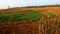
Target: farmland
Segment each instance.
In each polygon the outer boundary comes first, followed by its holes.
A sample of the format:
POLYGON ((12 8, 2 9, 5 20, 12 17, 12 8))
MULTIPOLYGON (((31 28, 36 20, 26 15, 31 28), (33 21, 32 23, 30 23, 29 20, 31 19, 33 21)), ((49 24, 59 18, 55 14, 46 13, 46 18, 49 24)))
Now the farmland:
POLYGON ((0 14, 0 34, 25 34, 23 33, 28 34, 59 34, 60 32, 60 7, 54 6, 56 7, 27 7, 29 8, 25 7, 19 8, 17 6, 17 8, 3 9, 0 10, 1 11, 0 14))

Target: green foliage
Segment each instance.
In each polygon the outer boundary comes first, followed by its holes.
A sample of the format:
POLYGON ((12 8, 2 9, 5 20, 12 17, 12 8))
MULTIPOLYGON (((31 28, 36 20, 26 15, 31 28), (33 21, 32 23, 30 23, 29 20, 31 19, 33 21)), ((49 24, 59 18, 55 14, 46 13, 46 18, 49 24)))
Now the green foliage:
MULTIPOLYGON (((41 13, 39 14, 33 11, 29 10, 30 11, 26 11, 25 15, 14 13, 4 14, 0 14, 0 22, 14 22, 17 21, 15 22, 20 21, 30 21, 37 20, 39 18, 43 18, 47 17, 45 14, 41 13)), ((55 15, 51 13, 48 12, 48 14, 49 14, 51 18, 55 17, 55 15)))
POLYGON ((41 19, 42 18, 48 17, 44 14, 40 13, 39 15, 41 19))
POLYGON ((11 22, 16 21, 23 16, 20 14, 1 14, 0 17, 0 22, 11 22))
POLYGON ((6 14, 0 14, 0 22, 10 22, 21 21, 28 21, 32 20, 30 21, 35 20, 39 17, 39 13, 38 15, 37 13, 32 11, 28 11, 28 13, 27 11, 25 15, 19 14, 12 14, 14 13, 6 14))
POLYGON ((47 12, 48 15, 49 13, 50 18, 52 18, 56 17, 56 15, 50 12, 47 12))
POLYGON ((27 13, 26 11, 25 18, 28 20, 35 20, 39 17, 39 13, 38 15, 37 13, 32 11, 28 11, 27 13))

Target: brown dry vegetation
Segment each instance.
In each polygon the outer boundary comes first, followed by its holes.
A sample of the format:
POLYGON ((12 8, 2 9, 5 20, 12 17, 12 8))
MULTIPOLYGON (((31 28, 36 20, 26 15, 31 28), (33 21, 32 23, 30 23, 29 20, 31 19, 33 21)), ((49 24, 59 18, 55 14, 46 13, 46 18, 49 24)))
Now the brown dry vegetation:
POLYGON ((8 24, 4 23, 6 24, 0 24, 0 34, 39 34, 39 20, 35 21, 30 22, 32 21, 28 22, 12 22, 8 24))

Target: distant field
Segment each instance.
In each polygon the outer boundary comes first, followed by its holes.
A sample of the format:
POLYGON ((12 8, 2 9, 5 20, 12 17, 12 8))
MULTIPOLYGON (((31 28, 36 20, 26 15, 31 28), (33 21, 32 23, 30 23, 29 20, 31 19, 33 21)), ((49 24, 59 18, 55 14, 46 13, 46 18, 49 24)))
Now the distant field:
POLYGON ((0 10, 1 12, 0 13, 10 13, 8 12, 15 13, 22 13, 20 12, 24 13, 25 11, 32 10, 39 13, 39 11, 42 11, 44 13, 48 11, 57 15, 60 15, 60 7, 39 7, 35 8, 13 8, 4 10, 0 10))

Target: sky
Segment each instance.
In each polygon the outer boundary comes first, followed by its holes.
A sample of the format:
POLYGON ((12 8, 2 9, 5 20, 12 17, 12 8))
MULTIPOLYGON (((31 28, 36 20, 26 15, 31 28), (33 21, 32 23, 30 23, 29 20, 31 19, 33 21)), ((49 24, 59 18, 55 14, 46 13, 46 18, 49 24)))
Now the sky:
POLYGON ((60 4, 60 0, 0 0, 0 9, 8 8, 9 5, 11 7, 9 8, 14 7, 21 7, 30 6, 34 6, 47 5, 51 5, 60 4))

